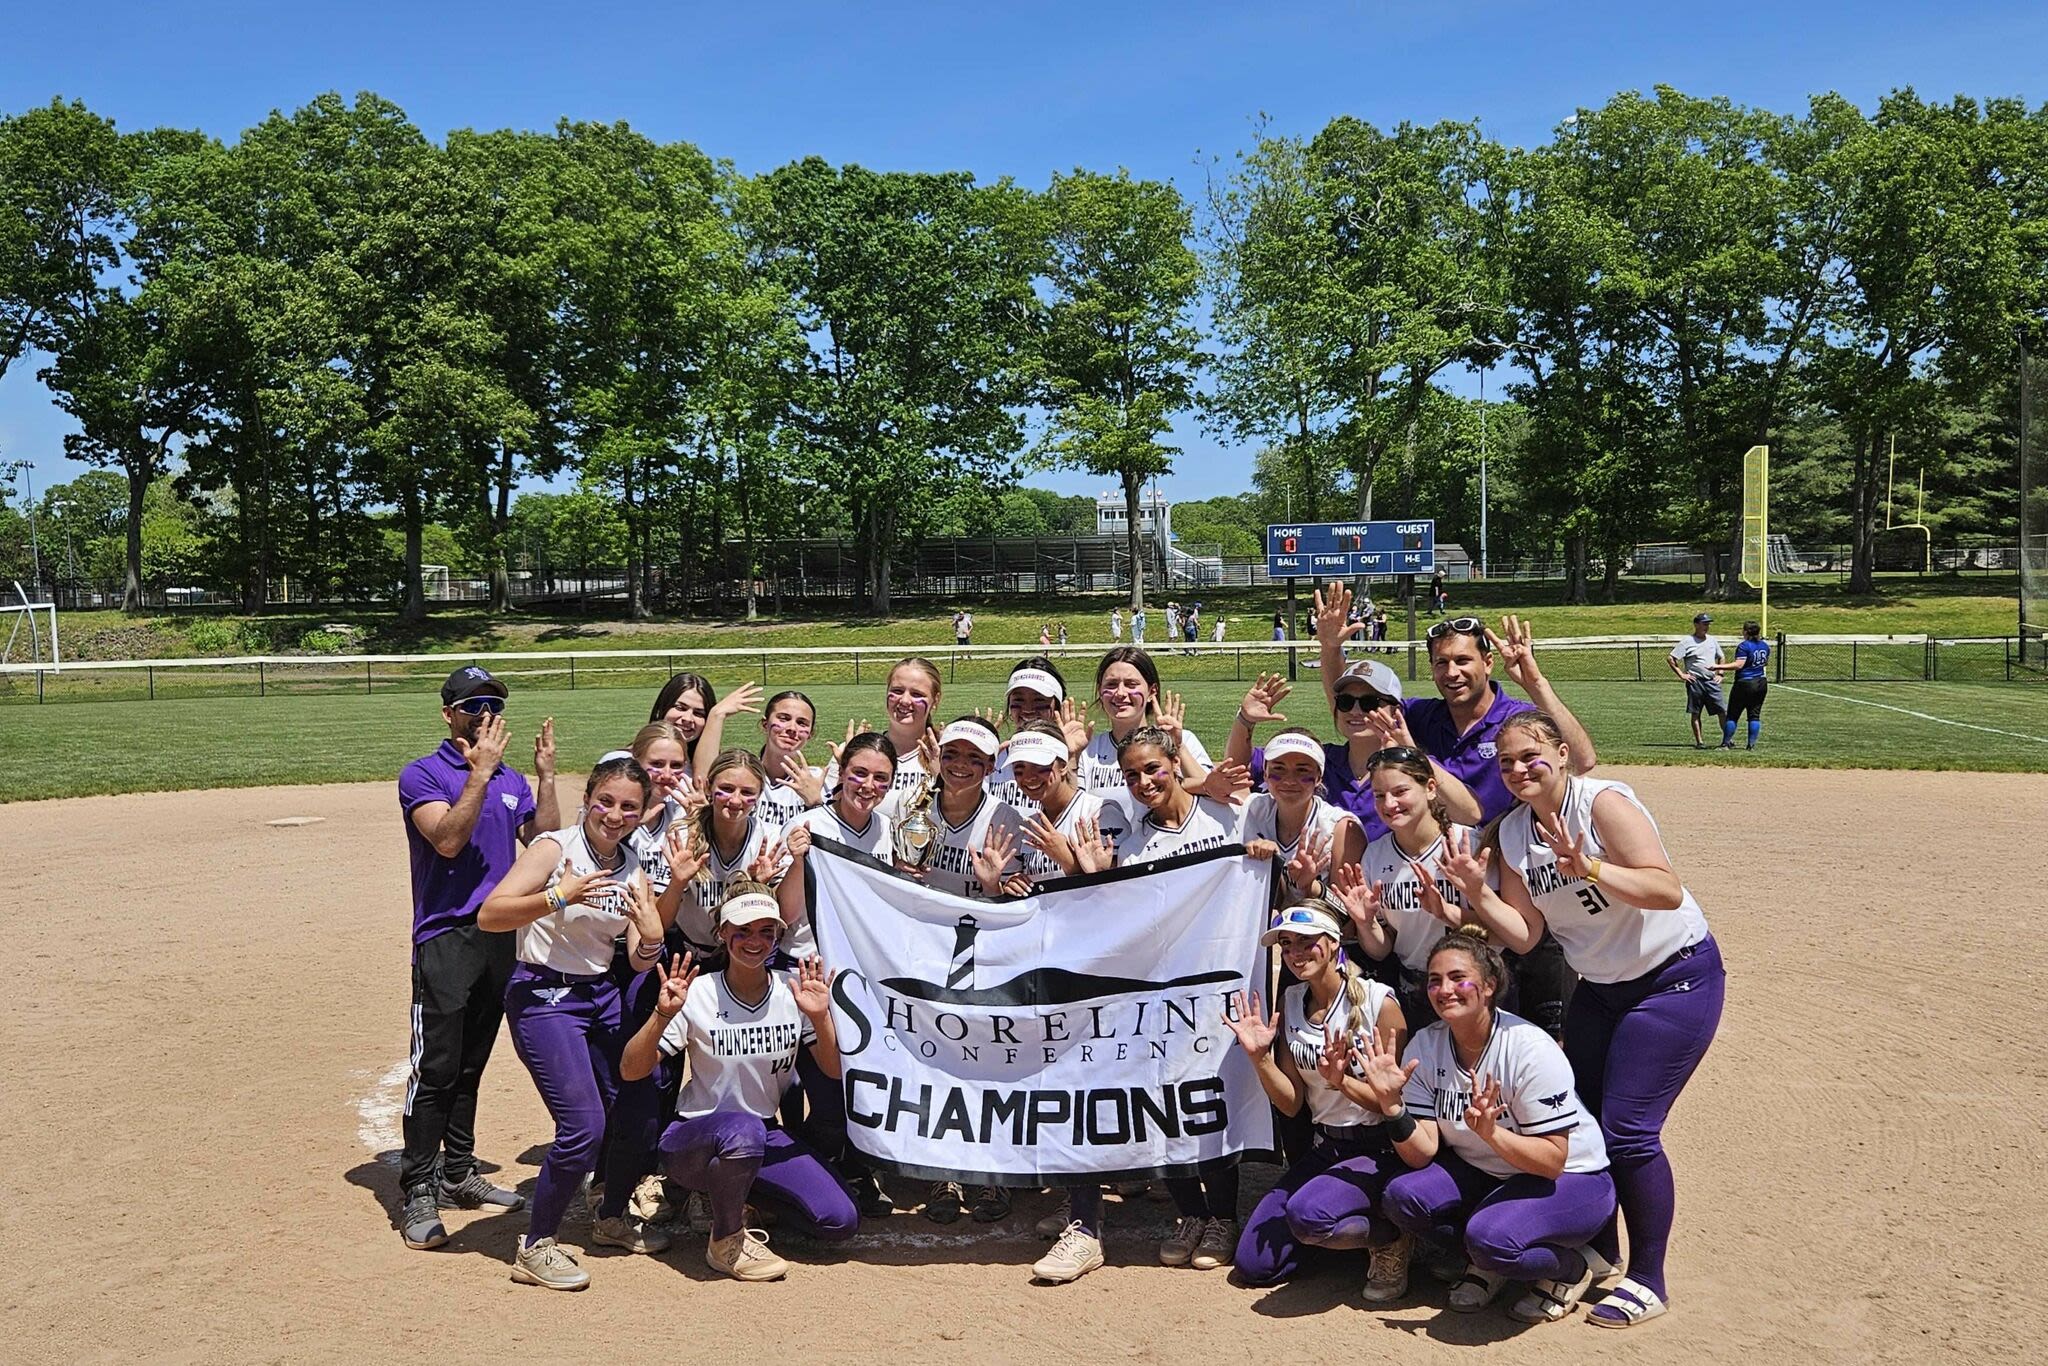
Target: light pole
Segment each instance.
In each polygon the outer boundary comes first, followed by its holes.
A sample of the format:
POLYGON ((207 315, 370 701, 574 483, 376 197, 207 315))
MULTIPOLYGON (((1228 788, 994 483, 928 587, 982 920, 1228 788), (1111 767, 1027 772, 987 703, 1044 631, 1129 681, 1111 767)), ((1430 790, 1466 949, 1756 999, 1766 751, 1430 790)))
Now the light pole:
POLYGON ((5 468, 10 475, 26 481, 27 495, 25 506, 27 511, 31 535, 32 571, 32 583, 40 583, 41 575, 37 527, 33 491, 33 468, 29 461, 18 459, 9 463, 5 468))

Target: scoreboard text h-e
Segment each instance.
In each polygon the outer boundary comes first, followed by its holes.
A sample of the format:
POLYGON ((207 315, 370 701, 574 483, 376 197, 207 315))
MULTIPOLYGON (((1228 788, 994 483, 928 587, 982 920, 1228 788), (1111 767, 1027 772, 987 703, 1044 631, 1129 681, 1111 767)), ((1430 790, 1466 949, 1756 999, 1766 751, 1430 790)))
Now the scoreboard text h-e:
POLYGON ((1434 522, 1431 518, 1310 524, 1270 524, 1267 529, 1268 576, 1272 578, 1306 577, 1331 578, 1363 575, 1431 574, 1435 569, 1434 522))

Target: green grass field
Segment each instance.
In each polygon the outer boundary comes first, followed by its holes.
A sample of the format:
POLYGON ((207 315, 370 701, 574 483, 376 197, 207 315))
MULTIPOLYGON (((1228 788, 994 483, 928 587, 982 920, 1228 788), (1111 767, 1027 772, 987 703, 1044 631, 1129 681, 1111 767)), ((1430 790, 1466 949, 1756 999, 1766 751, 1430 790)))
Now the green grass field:
MULTIPOLYGON (((416 679, 404 688, 371 693, 200 697, 0 707, 0 801, 139 791, 392 779, 405 762, 431 748, 442 732, 432 680, 416 679)), ((2037 683, 1815 682, 1772 686, 1763 751, 1753 755, 1693 751, 1677 682, 1559 680, 1560 689, 1590 727, 1604 759, 1612 762, 2027 771, 2048 771, 2048 686, 2037 683)), ((509 718, 516 736, 529 737, 543 715, 555 716, 562 768, 579 771, 604 750, 624 742, 645 718, 658 678, 651 674, 631 686, 567 689, 515 687, 509 718)), ((879 718, 880 678, 858 685, 835 681, 807 688, 821 712, 821 733, 837 734, 850 716, 879 718)), ((1187 683, 1191 725, 1218 749, 1244 686, 1221 679, 1187 683)), ((946 689, 942 715, 1001 703, 1002 674, 993 666, 946 689)), ((1324 731, 1329 727, 1314 673, 1305 673, 1289 714, 1324 731)), ((530 769, 530 740, 521 737, 510 751, 518 767, 530 769)), ((757 735, 749 717, 734 738, 752 743, 757 735)), ((1168 686, 1175 686, 1176 660, 1167 660, 1168 686)))

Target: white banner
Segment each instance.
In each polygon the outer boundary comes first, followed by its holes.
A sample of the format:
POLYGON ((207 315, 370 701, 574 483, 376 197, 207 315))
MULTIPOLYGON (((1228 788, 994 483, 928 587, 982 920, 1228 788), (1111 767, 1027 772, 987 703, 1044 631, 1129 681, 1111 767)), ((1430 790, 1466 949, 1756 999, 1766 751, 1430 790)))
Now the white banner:
POLYGON ((1271 1111, 1254 1071, 1224 1021, 1231 993, 1265 985, 1260 934, 1266 926, 1271 864, 1246 858, 1238 845, 1062 882, 1032 897, 988 903, 940 893, 827 840, 804 862, 820 957, 839 974, 832 990, 850 1142, 879 1164, 917 1177, 1025 1186, 1191 1174, 1273 1146, 1271 1111))

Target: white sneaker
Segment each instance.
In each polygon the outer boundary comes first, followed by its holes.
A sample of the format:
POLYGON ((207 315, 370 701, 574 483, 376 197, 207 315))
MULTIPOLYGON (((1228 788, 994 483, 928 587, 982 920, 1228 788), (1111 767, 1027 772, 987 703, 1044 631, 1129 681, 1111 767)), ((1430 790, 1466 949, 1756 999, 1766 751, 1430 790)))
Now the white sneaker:
POLYGON ((1408 1288, 1410 1259, 1413 1241, 1410 1235, 1404 1233, 1393 1242, 1371 1249, 1368 1276, 1362 1293, 1366 1302, 1376 1304, 1392 1303, 1404 1297, 1408 1288))
POLYGON ((741 1281, 770 1281, 784 1278, 788 1269, 787 1263, 769 1250, 765 1233, 756 1229, 744 1229, 725 1238, 712 1238, 707 1245, 706 1259, 711 1268, 741 1281))
POLYGON ((1057 1238, 1062 1236, 1072 1222, 1071 1203, 1070 1195, 1062 1194, 1057 1207, 1037 1220, 1034 1229, 1038 1236, 1044 1238, 1057 1238))
POLYGON ((575 1257, 549 1237, 530 1242, 523 1236, 519 1242, 511 1272, 511 1279, 519 1283, 536 1285, 558 1290, 580 1290, 588 1286, 590 1278, 575 1257))
POLYGON ((1159 1244, 1158 1255, 1161 1265, 1172 1267, 1187 1266, 1202 1236, 1206 1220, 1194 1217, 1181 1217, 1176 1220, 1173 1230, 1159 1244))
POLYGON ((644 1224, 626 1215, 594 1220, 591 1232, 591 1241, 597 1244, 619 1248, 636 1254, 655 1255, 664 1251, 670 1246, 671 1240, 668 1234, 644 1224))
POLYGON ((1234 1250, 1239 1235, 1237 1220, 1212 1218, 1205 1221, 1201 1234, 1189 1260, 1189 1267, 1198 1270, 1213 1270, 1230 1265, 1234 1259, 1234 1250))
POLYGON ((1069 1283, 1105 1264, 1100 1238, 1088 1233, 1077 1220, 1068 1224, 1056 1243, 1031 1267, 1034 1278, 1057 1284, 1069 1283))

